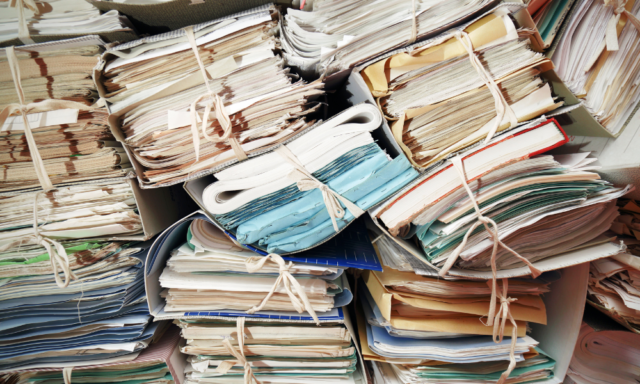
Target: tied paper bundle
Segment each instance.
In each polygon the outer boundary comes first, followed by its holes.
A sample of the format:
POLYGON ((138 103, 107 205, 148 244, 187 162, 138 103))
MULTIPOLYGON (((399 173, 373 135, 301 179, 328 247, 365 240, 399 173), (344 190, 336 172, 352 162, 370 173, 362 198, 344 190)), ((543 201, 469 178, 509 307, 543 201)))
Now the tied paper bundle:
POLYGON ((217 181, 205 188, 202 197, 204 207, 224 229, 233 233, 240 243, 248 244, 271 253, 289 253, 310 248, 333 236, 367 210, 390 196, 416 177, 417 173, 402 154, 392 159, 373 138, 371 132, 380 128, 382 118, 377 108, 369 104, 359 104, 306 132, 292 141, 267 154, 236 165, 215 174, 217 181))
MULTIPOLYGON (((453 281, 419 276, 411 272, 400 272, 387 268, 381 272, 365 272, 358 289, 366 303, 361 303, 370 315, 366 319, 370 325, 383 329, 391 336, 402 338, 423 339, 452 339, 477 335, 490 336, 493 330, 481 321, 481 317, 488 313, 491 299, 491 286, 483 281, 453 281)), ((540 295, 549 291, 548 284, 545 280, 526 281, 510 280, 509 287, 509 294, 518 300, 510 304, 511 313, 518 326, 518 337, 526 337, 527 322, 546 324, 546 311, 540 295)), ((378 349, 377 345, 369 346, 383 356, 393 352, 382 347, 378 349)), ((508 324, 503 332, 510 335, 513 328, 508 324)))
MULTIPOLYGON (((373 361, 372 366, 376 384, 408 384, 453 383, 458 384, 467 383, 472 384, 485 383, 489 384, 497 381, 502 373, 508 366, 508 362, 485 362, 461 364, 443 364, 439 363, 431 364, 392 364, 373 361)), ((525 360, 518 362, 510 377, 504 382, 508 384, 534 382, 543 382, 554 378, 554 369, 556 362, 536 346, 531 352, 524 354, 525 360)))
POLYGON ((271 255, 264 257, 236 245, 211 223, 201 219, 196 219, 191 222, 185 243, 173 251, 160 278, 160 285, 167 289, 162 293, 166 300, 165 312, 195 312, 228 310, 252 313, 262 310, 283 312, 306 311, 313 317, 317 319, 315 312, 329 312, 350 302, 352 295, 342 269, 325 265, 286 262, 279 255, 271 255), (284 279, 284 284, 279 283, 284 279))
POLYGON ((280 43, 274 35, 278 14, 274 6, 265 6, 229 17, 116 47, 106 52, 103 79, 107 99, 111 104, 112 117, 121 127, 125 142, 130 148, 142 171, 139 175, 142 185, 152 187, 170 185, 210 173, 224 165, 243 160, 283 142, 312 123, 305 120, 305 115, 316 110, 321 105, 313 100, 324 93, 322 82, 306 83, 284 68, 283 61, 274 51, 280 43))
POLYGON ((635 333, 640 334, 640 269, 640 257, 628 254, 620 254, 612 258, 597 260, 591 263, 587 302, 635 333))
POLYGON ((89 252, 79 253, 76 259, 81 266, 73 271, 75 279, 62 289, 56 285, 56 276, 51 274, 15 276, 1 280, 0 301, 0 371, 55 366, 61 367, 102 362, 106 359, 133 360, 138 352, 148 345, 159 323, 151 323, 144 288, 144 264, 149 244, 119 242, 108 244, 88 244, 83 247, 88 250, 102 247, 102 252, 93 253, 89 252))
POLYGON ((557 256, 588 244, 608 243, 606 238, 599 238, 609 227, 618 214, 615 199, 627 193, 630 188, 616 188, 592 172, 594 158, 588 158, 589 153, 557 156, 535 156, 540 153, 563 144, 568 140, 554 120, 533 122, 492 139, 488 145, 467 150, 424 176, 408 191, 387 204, 375 213, 394 236, 411 237, 415 234, 422 248, 424 257, 432 264, 441 268, 440 275, 445 274, 453 266, 480 271, 494 271, 524 267, 537 274, 531 263, 557 256), (496 250, 495 243, 500 245, 496 250))
POLYGON ((176 372, 170 358, 178 349, 181 338, 177 327, 171 327, 165 332, 158 331, 155 338, 160 338, 155 340, 134 359, 130 361, 108 363, 97 365, 79 366, 64 369, 60 372, 52 372, 52 369, 36 369, 19 373, 22 384, 66 384, 70 381, 74 383, 85 383, 160 384, 174 384, 178 382, 173 375, 175 371, 180 378, 183 372, 176 372))
POLYGON ((534 21, 544 44, 543 47, 546 49, 552 45, 556 36, 560 30, 563 22, 569 13, 576 0, 532 0, 527 3, 528 10, 534 21))
POLYGON ((540 75, 554 66, 550 61, 530 48, 530 31, 516 26, 511 14, 521 8, 512 4, 501 6, 460 29, 450 30, 424 44, 422 43, 369 65, 360 73, 389 121, 394 137, 415 166, 425 169, 457 152, 482 140, 486 142, 496 133, 543 114, 562 105, 554 100, 550 86, 540 75))
POLYGON ((56 282, 62 286, 69 283, 77 269, 83 268, 88 261, 96 260, 113 251, 114 246, 107 243, 98 243, 89 239, 94 238, 128 237, 142 233, 142 225, 130 184, 123 178, 91 184, 70 186, 47 192, 25 192, 18 194, 0 196, 0 277, 4 278, 29 275, 38 276, 54 274, 56 282), (61 279, 58 275, 59 267, 64 275, 61 279))
POLYGON ((640 359, 637 353, 637 347, 640 343, 640 335, 624 330, 611 329, 596 330, 586 322, 583 322, 580 331, 565 383, 578 384, 633 383, 640 374, 640 359))
POLYGON ((402 0, 391 3, 379 0, 351 0, 347 1, 327 0, 317 0, 312 2, 310 11, 289 9, 280 27, 282 38, 282 45, 288 65, 294 66, 310 76, 325 73, 329 74, 350 68, 357 64, 404 45, 410 44, 446 28, 450 28, 483 9, 491 1, 483 0, 402 0))
POLYGON ((72 0, 9 0, 0 2, 0 46, 34 44, 34 40, 38 42, 52 41, 71 37, 89 35, 100 35, 108 41, 125 41, 133 39, 136 35, 126 17, 121 16, 115 11, 100 14, 100 11, 88 2, 72 0))
POLYGON ((640 62, 637 58, 640 54, 640 1, 606 0, 590 0, 578 2, 553 56, 553 61, 556 65, 558 76, 602 126, 612 135, 618 136, 634 114, 640 101, 640 62))
POLYGON ((91 76, 103 41, 95 35, 52 43, 35 44, 15 49, 11 47, 0 51, 0 102, 2 109, 0 116, 0 164, 4 167, 0 192, 39 188, 50 189, 55 185, 125 176, 131 172, 131 165, 123 148, 117 145, 108 125, 108 114, 106 110, 90 106, 98 96, 91 76))
POLYGON ((227 321, 201 320, 181 320, 176 322, 182 329, 182 337, 188 340, 181 351, 189 356, 186 371, 186 384, 229 384, 262 383, 286 384, 301 383, 317 384, 334 383, 355 384, 357 356, 350 332, 343 325, 336 323, 319 326, 311 324, 293 323, 275 323, 241 318, 237 318, 237 324, 227 321))

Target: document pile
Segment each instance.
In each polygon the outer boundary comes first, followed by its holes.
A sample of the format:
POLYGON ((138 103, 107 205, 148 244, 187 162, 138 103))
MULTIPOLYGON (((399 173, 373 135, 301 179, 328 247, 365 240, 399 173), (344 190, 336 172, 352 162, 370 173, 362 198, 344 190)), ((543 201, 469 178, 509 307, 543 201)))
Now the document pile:
POLYGON ((117 145, 108 125, 108 112, 103 108, 96 108, 89 106, 98 98, 92 76, 103 41, 96 35, 51 43, 45 43, 5 49, 0 51, 0 135, 0 163, 4 169, 1 179, 1 192, 35 188, 41 185, 42 173, 46 173, 53 185, 126 176, 131 170, 131 165, 123 148, 117 145), (20 116, 21 104, 26 110, 26 116, 20 116), (28 133, 25 129, 25 119, 28 123, 28 133))
POLYGON ((353 67, 357 63, 372 59, 380 54, 411 43, 461 22, 485 8, 491 2, 487 0, 457 0, 453 1, 433 0, 405 0, 395 1, 391 4, 378 0, 351 0, 347 1, 325 0, 314 0, 311 11, 289 9, 280 26, 282 38, 282 45, 288 65, 298 67, 304 73, 310 74, 332 73, 353 67))
POLYGON ((530 0, 527 5, 528 12, 531 14, 541 37, 544 43, 544 49, 549 48, 552 44, 570 10, 575 0, 530 0))
POLYGON ((627 249, 627 253, 638 256, 640 256, 640 207, 635 200, 623 199, 619 199, 618 202, 619 209, 621 213, 612 224, 610 230, 614 233, 619 236, 624 243, 627 249))
POLYGON ((517 27, 510 15, 521 8, 512 4, 500 6, 466 26, 446 32, 433 39, 409 48, 369 65, 360 73, 389 121, 394 137, 415 166, 425 168, 433 165, 460 150, 482 140, 489 139, 496 133, 543 114, 563 104, 554 100, 550 86, 540 73, 553 68, 552 63, 541 54, 533 51, 528 37, 532 31, 517 27))
POLYGON ((499 270, 525 267, 519 274, 530 274, 525 264, 536 274, 537 269, 531 264, 579 248, 586 244, 608 242, 597 237, 606 231, 618 214, 615 199, 625 194, 630 188, 616 188, 589 170, 595 159, 587 157, 588 153, 561 156, 535 155, 565 143, 568 138, 553 119, 539 124, 533 123, 512 130, 491 140, 487 145, 469 149, 422 177, 405 193, 387 203, 376 214, 393 235, 407 237, 415 234, 428 262, 443 269, 440 274, 446 273, 452 266, 479 271, 499 270), (492 231, 497 230, 499 240, 503 245, 496 250, 492 236, 479 225, 478 214, 491 221, 492 231))
POLYGON ((419 175, 402 154, 392 159, 372 136, 372 131, 380 129, 382 118, 378 109, 370 104, 359 104, 348 109, 299 136, 295 139, 271 152, 230 167, 215 174, 217 181, 205 188, 202 197, 204 207, 224 229, 232 233, 241 244, 249 244, 270 253, 288 253, 310 248, 328 239, 374 205, 384 200, 419 175))
POLYGON ((131 149, 134 158, 140 165, 139 177, 144 185, 152 187, 170 185, 212 172, 217 167, 265 150, 281 143, 309 125, 304 116, 321 106, 314 99, 323 94, 323 82, 308 83, 299 80, 284 67, 283 61, 274 51, 278 45, 278 39, 272 35, 277 25, 278 13, 274 6, 264 6, 240 14, 118 46, 106 52, 104 58, 103 84, 114 122, 121 127, 124 141, 131 149))
POLYGON ((177 370, 180 366, 174 367, 177 362, 171 357, 177 353, 181 339, 178 328, 172 326, 163 334, 159 329, 156 335, 157 339, 146 349, 141 352, 136 358, 130 361, 110 363, 99 365, 80 366, 58 372, 52 372, 52 369, 45 369, 28 371, 20 374, 20 383, 27 384, 45 383, 50 384, 64 384, 68 382, 81 383, 93 383, 154 384, 173 384, 179 382, 174 379, 174 374, 182 378, 182 373, 177 370), (70 380, 65 380, 65 373, 70 380))
POLYGON ((536 348, 538 343, 526 334, 527 322, 546 324, 546 311, 540 295, 549 291, 548 284, 545 280, 510 280, 508 284, 509 295, 512 299, 510 304, 511 324, 502 323, 503 327, 495 344, 491 335, 495 331, 481 320, 489 312, 491 300, 491 285, 481 281, 452 281, 424 277, 408 272, 400 272, 385 268, 383 272, 365 272, 359 287, 362 318, 359 323, 362 347, 365 357, 373 361, 375 376, 380 376, 380 383, 447 382, 493 382, 498 380, 504 371, 509 370, 507 383, 543 380, 552 377, 552 370, 555 362, 536 348), (510 340, 502 340, 502 334, 516 336, 514 368, 510 366, 510 340))
MULTIPOLYGON (((640 335, 640 257, 628 252, 610 258, 593 261, 590 267, 590 275, 587 302, 609 316, 628 329, 640 335)), ((622 214, 619 219, 630 215, 622 214)))
POLYGON ((107 41, 130 40, 135 37, 135 33, 126 17, 119 15, 116 11, 100 14, 100 11, 88 2, 72 0, 14 0, 0 2, 0 46, 31 44, 35 41, 40 42, 53 41, 75 36, 81 36, 94 34, 103 36, 107 41))
POLYGON ((601 330, 597 331, 583 321, 580 331, 565 383, 572 384, 628 383, 635 382, 640 374, 640 359, 637 352, 640 344, 640 335, 624 330, 601 330))
POLYGON ((159 279, 165 304, 159 302, 156 319, 173 318, 181 328, 187 344, 180 350, 189 356, 186 371, 186 383, 244 383, 255 377, 257 382, 284 383, 354 383, 358 376, 355 371, 357 358, 352 329, 345 307, 353 297, 344 272, 348 266, 380 269, 362 224, 358 222, 336 237, 336 241, 302 253, 282 257, 276 254, 263 256, 238 246, 202 214, 195 214, 176 224, 159 237, 150 256, 147 280, 154 279, 156 267, 169 249, 173 248, 159 279))
MULTIPOLYGON (((64 367, 135 359, 138 352, 148 345, 159 323, 150 323, 150 316, 146 302, 143 267, 149 245, 121 242, 77 242, 65 244, 76 268, 72 271, 62 266, 69 280, 62 284, 57 273, 57 267, 49 268, 37 266, 35 275, 26 270, 19 270, 0 281, 0 325, 0 370, 25 369, 43 367, 64 367)), ((30 259, 39 265, 49 257, 46 252, 34 250, 30 259)), ((51 247, 47 246, 51 258, 63 258, 65 254, 52 254, 51 247)), ((15 258, 3 258, 2 264, 20 262, 15 258)), ((63 259, 51 262, 64 263, 63 259)), ((61 253, 59 243, 55 248, 61 253)))
POLYGON ((590 113, 613 135, 617 136, 634 113, 640 100, 640 89, 635 85, 639 82, 640 62, 637 58, 640 54, 640 22, 637 18, 640 14, 640 1, 617 1, 589 0, 578 2, 558 45, 553 55, 557 73, 564 83, 582 102, 590 113))

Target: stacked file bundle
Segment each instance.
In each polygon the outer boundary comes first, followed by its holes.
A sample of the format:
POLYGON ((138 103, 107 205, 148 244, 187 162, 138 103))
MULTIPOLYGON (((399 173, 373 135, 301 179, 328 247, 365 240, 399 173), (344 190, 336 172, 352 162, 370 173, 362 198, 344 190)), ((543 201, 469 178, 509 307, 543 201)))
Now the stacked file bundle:
POLYGON ((583 321, 565 383, 571 384, 631 383, 637 380, 640 370, 640 360, 637 349, 640 342, 640 335, 624 330, 612 329, 606 325, 602 328, 597 330, 589 324, 583 321))
POLYGON ((277 25, 278 11, 272 6, 265 6, 242 13, 191 27, 118 46, 105 53, 103 74, 104 96, 110 104, 111 119, 122 131, 121 140, 128 145, 138 165, 138 175, 142 185, 152 187, 171 185, 195 177, 210 173, 221 165, 244 159, 281 143, 312 123, 305 120, 304 116, 320 107, 313 100, 324 93, 322 82, 307 83, 298 79, 284 67, 283 60, 274 52, 279 43, 273 32, 277 25))
MULTIPOLYGON (((12 273, 2 280, 2 291, 0 295, 1 319, 0 370, 8 370, 44 367, 62 367, 133 359, 139 351, 148 345, 159 323, 150 323, 150 317, 145 298, 143 264, 147 253, 144 245, 134 243, 118 242, 101 243, 86 241, 81 243, 65 244, 74 259, 76 268, 71 273, 75 279, 63 288, 57 286, 58 274, 52 274, 50 268, 34 267, 36 274, 31 274, 27 268, 12 273)), ((47 253, 30 252, 36 257, 29 258, 39 265, 48 257, 47 253)), ((3 259, 3 264, 21 263, 14 259, 3 259)))
POLYGON ((589 0, 577 2, 559 43, 553 55, 553 61, 556 65, 558 75, 575 96, 579 98, 587 109, 604 128, 613 136, 619 135, 635 112, 640 101, 640 90, 636 85, 640 79, 640 62, 636 59, 640 53, 640 1, 613 1, 589 0))
POLYGON ((156 336, 160 340, 154 340, 150 346, 139 354, 136 358, 130 361, 110 363, 98 365, 76 366, 71 370, 67 369, 60 372, 50 369, 36 369, 20 373, 20 384, 26 384, 46 383, 51 384, 65 384, 69 382, 86 383, 90 382, 99 383, 173 384, 180 381, 175 380, 174 375, 179 376, 183 373, 177 371, 175 356, 179 346, 180 338, 179 331, 176 327, 172 327, 163 333, 159 332, 156 336))
MULTIPOLYGON (((566 142, 566 136, 554 120, 531 126, 523 126, 491 140, 488 145, 470 149, 453 158, 455 162, 442 165, 419 179, 409 190, 374 213, 387 227, 392 235, 409 237, 415 234, 429 263, 447 270, 455 265, 463 269, 483 271, 519 268, 590 244, 607 243, 607 239, 599 238, 609 227, 618 214, 615 199, 625 194, 629 188, 616 188, 589 170, 589 164, 596 160, 587 158, 588 153, 558 156, 533 156, 547 149, 559 146, 566 142), (480 226, 476 211, 493 221, 492 227, 498 231, 498 239, 510 248, 503 247, 494 253, 492 236, 480 226)), ((528 273, 526 267, 513 273, 528 273)))
POLYGON ((526 6, 533 19, 544 43, 544 49, 549 48, 557 35, 575 0, 530 0, 526 6))
MULTIPOLYGON (((400 272, 385 268, 383 273, 373 272, 365 273, 359 287, 361 312, 358 324, 362 349, 366 359, 373 361, 373 371, 378 383, 466 382, 471 383, 498 381, 503 372, 510 368, 510 337, 495 343, 491 336, 493 329, 480 320, 489 310, 491 299, 491 286, 482 281, 451 281, 417 276, 410 272, 400 272)), ((514 369, 508 376, 507 383, 543 380, 553 377, 554 361, 537 348, 537 341, 526 335, 527 322, 546 324, 546 311, 540 295, 549 291, 548 282, 538 279, 533 281, 521 280, 511 280, 508 285, 509 295, 516 299, 510 304, 511 324, 507 324, 502 332, 510 336, 517 335, 514 353, 514 369)))
POLYGON ((42 165, 53 185, 57 185, 125 176, 131 171, 131 166, 124 149, 116 145, 108 125, 108 114, 105 109, 92 107, 98 96, 92 78, 93 70, 97 63, 103 42, 98 36, 88 36, 80 38, 25 46, 13 50, 7 49, 0 52, 0 105, 2 109, 0 135, 0 163, 4 169, 0 191, 5 192, 40 187, 40 178, 35 163, 42 159, 42 165), (20 104, 26 106, 29 132, 25 132, 23 116, 16 115, 20 110, 20 104), (13 51, 17 60, 17 73, 9 60, 13 51), (21 84, 20 93, 16 95, 17 83, 21 84), (38 154, 31 153, 37 144, 38 154))
POLYGON ((309 75, 329 74, 350 68, 357 64, 399 47, 409 44, 446 28, 450 28, 482 10, 492 2, 485 0, 465 0, 445 1, 407 0, 395 1, 391 4, 380 0, 351 0, 347 1, 325 0, 312 1, 311 11, 289 9, 280 27, 282 38, 282 45, 288 64, 309 75))
POLYGON ((550 86, 541 74, 553 67, 550 61, 530 48, 530 30, 519 27, 512 18, 512 14, 521 8, 512 4, 500 6, 460 29, 453 29, 429 41, 412 46, 367 66, 360 72, 367 86, 387 117, 395 138, 416 167, 428 168, 458 151, 492 136, 496 133, 559 107, 563 103, 554 101, 550 86))
POLYGON ((353 298, 344 271, 347 266, 363 266, 361 259, 369 260, 363 267, 378 268, 363 230, 349 233, 332 244, 291 257, 271 254, 265 257, 238 246, 201 214, 196 214, 178 223, 159 237, 151 254, 148 279, 153 279, 156 267, 169 249, 174 247, 159 278, 164 303, 159 303, 156 319, 173 318, 182 329, 182 335, 187 341, 181 351, 189 356, 186 371, 186 383, 240 383, 253 381, 275 383, 355 383, 359 376, 355 371, 357 358, 351 325, 345 307, 353 298), (354 252, 339 253, 343 248, 337 244, 349 245, 354 252), (361 239, 359 244, 349 239, 361 239), (364 244, 366 251, 358 248, 364 244))
POLYGON ((0 46, 31 44, 38 42, 54 41, 77 36, 92 35, 100 35, 108 41, 127 41, 136 37, 135 33, 126 17, 119 15, 116 11, 100 14, 100 11, 88 2, 71 0, 20 0, 18 1, 6 1, 0 2, 0 46))
POLYGON ((306 132, 274 151, 230 167, 215 174, 217 181, 206 187, 202 194, 202 205, 224 229, 232 233, 240 243, 247 244, 270 253, 288 253, 307 249, 323 242, 344 228, 366 210, 383 201, 418 176, 402 154, 391 157, 372 136, 372 132, 381 130, 382 118, 378 109, 370 104, 360 104, 344 111, 338 115, 306 132))

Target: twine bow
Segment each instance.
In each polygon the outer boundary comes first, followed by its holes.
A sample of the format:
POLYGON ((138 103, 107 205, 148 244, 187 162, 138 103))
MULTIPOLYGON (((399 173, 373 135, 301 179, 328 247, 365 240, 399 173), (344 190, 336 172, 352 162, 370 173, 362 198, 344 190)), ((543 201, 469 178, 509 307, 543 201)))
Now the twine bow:
POLYGON ((209 84, 209 76, 200 57, 192 25, 184 29, 199 66, 208 93, 200 96, 192 102, 189 108, 194 148, 196 156, 195 162, 199 161, 200 138, 197 126, 199 118, 196 109, 199 102, 207 100, 204 113, 201 119, 202 121, 201 130, 205 139, 213 143, 227 142, 231 147, 239 161, 247 160, 247 156, 236 137, 232 135, 232 124, 229 116, 219 95, 213 92, 209 84), (218 137, 209 136, 206 132, 208 126, 209 116, 212 110, 214 111, 217 119, 223 131, 223 135, 218 137))
MULTIPOLYGON (((498 293, 498 298, 500 301, 500 307, 493 319, 494 325, 493 332, 493 339, 495 343, 502 343, 507 318, 509 319, 512 325, 512 330, 510 350, 510 362, 506 371, 502 373, 497 383, 498 384, 504 384, 516 365, 515 355, 515 351, 517 340, 517 325, 510 311, 510 304, 518 299, 514 298, 507 297, 508 287, 508 279, 503 279, 503 291, 498 293), (502 320, 500 323, 500 317, 502 320)), ((492 319, 489 318, 490 322, 492 319)))
POLYGON ((274 151, 294 166, 295 169, 287 176, 297 184, 300 191, 307 191, 319 188, 322 193, 323 200, 333 224, 334 229, 337 233, 339 230, 337 219, 341 219, 345 216, 346 212, 342 207, 340 203, 341 201, 352 214, 356 218, 364 214, 364 211, 355 204, 331 189, 326 185, 315 178, 311 173, 306 170, 304 166, 294 154, 283 144, 274 151))
POLYGON ((27 8, 38 14, 39 12, 37 6, 34 0, 11 0, 9 6, 12 7, 18 8, 18 38, 24 45, 32 44, 36 43, 31 39, 26 15, 23 8, 27 8))
POLYGON ((627 19, 638 31, 640 34, 640 20, 625 8, 627 0, 604 0, 605 6, 610 6, 614 8, 614 13, 609 20, 607 25, 605 37, 606 46, 608 51, 615 51, 619 50, 617 26, 622 14, 626 15, 627 19))
POLYGON ((292 262, 286 263, 280 255, 272 253, 264 257, 250 257, 244 262, 248 273, 254 273, 260 271, 267 261, 271 260, 279 266, 279 275, 270 291, 260 304, 247 311, 248 314, 252 314, 263 309, 282 281, 286 292, 289 297, 294 308, 299 314, 306 310, 314 320, 317 325, 321 324, 303 288, 289 271, 293 264, 292 262), (291 288, 292 284, 299 297, 298 299, 291 288))
POLYGON ((67 288, 71 279, 77 279, 77 277, 70 268, 69 258, 65 249, 59 242, 43 236, 39 233, 38 208, 38 199, 41 192, 37 192, 34 199, 33 218, 33 223, 34 235, 37 243, 45 248, 50 256, 50 261, 56 283, 61 288, 67 288), (58 274, 58 266, 59 266, 64 275, 64 282, 58 274))
MULTIPOLYGON (((247 361, 244 350, 244 329, 245 317, 236 317, 238 349, 235 348, 228 339, 221 340, 223 345, 229 353, 237 359, 239 363, 243 365, 244 369, 244 384, 251 384, 254 379, 257 384, 261 384, 259 382, 253 373, 250 363, 247 361)), ((221 364, 216 370, 216 372, 224 374, 233 366, 233 362, 228 364, 221 364)))
POLYGON ((9 116, 16 112, 20 112, 23 120, 25 137, 27 142, 31 158, 40 184, 45 191, 53 189, 53 185, 48 175, 31 130, 27 116, 31 112, 39 112, 60 109, 76 109, 89 110, 91 108, 81 103, 65 100, 48 99, 40 102, 26 104, 24 93, 21 84, 21 79, 18 60, 15 54, 14 46, 6 47, 7 59, 11 72, 17 94, 20 102, 7 105, 0 113, 0 128, 9 116))
POLYGON ((482 81, 483 81, 494 98, 496 114, 496 119, 485 140, 485 144, 489 142, 500 126, 505 114, 509 120, 510 126, 512 127, 518 124, 517 116, 504 97, 500 89, 492 77, 487 71, 474 51, 472 42, 467 33, 459 30, 454 30, 453 35, 461 44, 467 52, 469 57, 470 62, 477 72, 482 81))

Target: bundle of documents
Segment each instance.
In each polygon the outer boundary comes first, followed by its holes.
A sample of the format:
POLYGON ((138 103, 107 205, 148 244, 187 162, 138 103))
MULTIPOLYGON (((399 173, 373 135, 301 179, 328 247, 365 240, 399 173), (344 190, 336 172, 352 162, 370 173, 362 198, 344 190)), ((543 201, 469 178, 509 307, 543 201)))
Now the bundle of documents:
POLYGON ((26 275, 47 275, 56 271, 54 264, 57 260, 47 254, 52 251, 49 244, 40 237, 56 240, 55 249, 64 248, 67 254, 70 271, 83 268, 87 262, 103 257, 119 247, 97 243, 87 239, 95 238, 126 237, 142 233, 142 226, 133 192, 128 180, 122 179, 112 179, 105 181, 59 188, 49 192, 36 191, 17 194, 0 196, 0 277, 8 277, 26 275))
POLYGON ((205 188, 202 197, 204 206, 225 229, 233 233, 240 243, 253 245, 270 253, 287 253, 310 248, 324 241, 345 227, 367 209, 384 200, 415 178, 417 174, 404 156, 400 155, 393 159, 376 143, 371 133, 380 127, 382 120, 379 110, 371 104, 361 104, 352 107, 312 129, 274 151, 233 166, 215 174, 217 181, 205 188))
POLYGON ((588 295, 588 303, 592 305, 630 330, 640 334, 640 269, 640 257, 628 254, 621 254, 611 258, 598 260, 591 263, 588 295))
MULTIPOLYGON (((493 327, 488 326, 480 319, 489 311, 491 291, 490 285, 479 281, 451 281, 421 277, 411 273, 405 273, 386 269, 382 272, 365 272, 359 287, 360 296, 358 325, 364 358, 373 361, 375 383, 486 382, 496 382, 510 366, 510 338, 492 340, 493 327)), ((546 311, 540 295, 548 291, 548 284, 543 280, 509 280, 509 295, 515 297, 510 306, 511 315, 515 319, 514 324, 508 324, 500 334, 511 335, 518 334, 513 353, 514 370, 509 373, 506 383, 525 382, 550 378, 555 362, 536 347, 538 342, 526 335, 527 321, 546 324, 546 311)))
POLYGON ((83 36, 91 34, 109 36, 110 32, 113 38, 130 40, 136 36, 127 18, 119 15, 116 11, 100 14, 100 11, 88 2, 71 0, 23 0, 19 1, 0 1, 0 46, 32 44, 34 39, 38 42, 51 41, 75 35, 83 36))
POLYGON ((361 73, 369 89, 385 113, 396 139, 414 165, 423 168, 431 166, 456 152, 507 128, 541 115, 562 105, 554 99, 550 86, 540 75, 553 67, 550 61, 530 48, 530 31, 517 27, 510 15, 521 8, 511 4, 500 6, 461 29, 453 29, 435 38, 368 65, 361 73))
MULTIPOLYGON (((439 363, 419 365, 413 364, 393 364, 371 361, 375 384, 400 384, 409 383, 413 384, 442 383, 467 383, 472 384, 497 382, 502 372, 506 370, 510 363, 501 361, 458 364, 443 364, 439 363)), ((516 363, 515 368, 505 383, 522 383, 549 380, 555 376, 553 372, 556 362, 536 346, 532 351, 524 354, 525 360, 516 363)))
POLYGON ((277 25, 278 11, 272 6, 264 6, 243 13, 181 30, 117 46, 106 53, 102 80, 113 117, 118 121, 125 139, 141 169, 139 177, 145 186, 161 186, 173 184, 210 173, 221 165, 244 159, 280 144, 312 123, 305 120, 305 115, 317 109, 320 105, 312 100, 323 94, 323 82, 306 83, 290 73, 274 50, 279 44, 272 31, 277 25))
MULTIPOLYGON (((171 326, 166 332, 162 333, 160 328, 155 336, 156 340, 146 349, 141 352, 136 358, 130 361, 109 363, 98 365, 75 366, 70 373, 70 381, 76 383, 126 383, 169 384, 179 383, 174 376, 182 377, 182 372, 178 371, 179 365, 175 358, 181 338, 178 327, 171 326)), ((20 383, 27 384, 45 383, 50 384, 66 384, 63 372, 52 372, 52 369, 36 369, 20 373, 20 383)))
POLYGON ((633 115, 640 100, 640 90, 637 86, 640 76, 640 62, 636 59, 640 54, 640 23, 637 19, 640 15, 640 2, 636 1, 621 2, 617 1, 590 0, 578 2, 552 58, 556 66, 557 73, 564 83, 583 103, 587 109, 606 130, 616 136, 621 132, 627 122, 633 115), (635 16, 635 20, 629 19, 635 16))
POLYGON ((54 274, 28 275, 17 274, 1 280, 0 299, 1 314, 0 319, 0 371, 44 367, 63 367, 134 359, 139 351, 147 346, 159 324, 150 322, 144 287, 144 262, 150 244, 116 242, 107 244, 91 242, 78 245, 86 250, 78 253, 77 261, 81 266, 73 271, 75 278, 64 288, 58 288, 54 274), (91 252, 100 247, 103 252, 91 252))
MULTIPOLYGON (((280 285, 279 271, 285 265, 283 260, 266 258, 236 245, 219 229, 209 222, 201 219, 191 221, 185 243, 173 251, 165 269, 160 277, 160 285, 167 290, 162 293, 166 300, 165 312, 193 312, 231 310, 241 312, 250 311, 260 303, 263 298, 267 297, 260 307, 264 310, 292 312, 299 309, 290 297, 289 282, 285 285, 280 285)), ((294 284, 294 292, 302 291, 304 306, 310 305, 313 311, 323 313, 348 304, 353 297, 342 269, 332 266, 294 263, 288 267, 288 274, 297 280, 298 284, 294 284)))
POLYGON ((572 6, 576 0, 532 0, 527 3, 527 8, 533 19, 544 43, 544 49, 549 48, 552 44, 572 6))
POLYGON ((487 145, 474 148, 460 154, 455 164, 448 162, 423 176, 406 192, 385 205, 376 214, 389 229, 392 235, 410 236, 416 234, 429 263, 447 269, 454 265, 461 268, 488 271, 494 259, 498 270, 516 268, 559 255, 588 243, 607 242, 597 237, 606 231, 619 213, 614 200, 628 192, 630 187, 617 189, 590 170, 595 159, 588 157, 589 153, 555 156, 532 156, 567 142, 566 136, 553 119, 537 125, 517 128, 495 138, 487 145), (507 244, 510 249, 502 248, 493 253, 494 240, 477 219, 477 208, 485 218, 492 219, 500 241, 507 244), (474 201, 469 197, 472 192, 474 201))
POLYGON ((566 383, 577 384, 631 383, 636 382, 640 374, 640 359, 638 355, 638 345, 640 345, 640 335, 628 331, 612 330, 601 330, 597 331, 585 322, 583 322, 570 365, 566 383))
POLYGON ((640 207, 635 200, 623 199, 619 199, 618 202, 619 209, 621 213, 612 224, 610 230, 621 237, 627 247, 627 250, 634 255, 640 256, 640 207))
POLYGON ((80 38, 25 46, 15 50, 19 72, 16 76, 10 68, 8 50, 0 50, 0 107, 5 112, 0 118, 0 164, 3 168, 0 191, 3 192, 36 188, 41 185, 32 152, 35 144, 45 169, 53 185, 126 176, 131 172, 131 165, 123 148, 116 143, 108 125, 107 109, 90 107, 99 98, 91 75, 97 63, 103 42, 97 35, 80 38), (28 111, 26 116, 31 134, 26 134, 23 118, 18 107, 20 102, 25 104, 28 111), (20 83, 25 99, 21 102, 18 94, 16 82, 20 83), (28 137, 33 136, 33 145, 28 137))
POLYGON ((262 319, 236 318, 237 326, 234 322, 215 320, 181 320, 176 322, 182 329, 182 335, 187 341, 181 351, 189 356, 186 371, 186 384, 227 384, 253 382, 252 377, 261 383, 308 383, 312 384, 335 383, 351 384, 356 382, 354 376, 358 359, 350 331, 342 324, 335 322, 320 325, 291 322, 269 322, 262 319))
POLYGON ((298 67, 304 73, 313 74, 332 73, 352 67, 357 63, 366 61, 391 50, 409 44, 457 24, 479 12, 492 2, 485 0, 456 0, 452 1, 434 0, 405 0, 395 1, 391 4, 380 0, 351 0, 347 1, 325 0, 314 0, 310 11, 289 9, 280 27, 282 38, 282 45, 288 65, 298 67))

